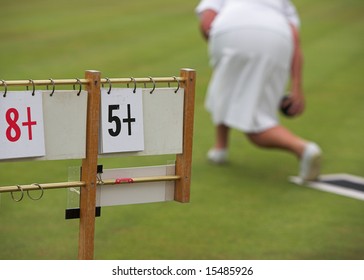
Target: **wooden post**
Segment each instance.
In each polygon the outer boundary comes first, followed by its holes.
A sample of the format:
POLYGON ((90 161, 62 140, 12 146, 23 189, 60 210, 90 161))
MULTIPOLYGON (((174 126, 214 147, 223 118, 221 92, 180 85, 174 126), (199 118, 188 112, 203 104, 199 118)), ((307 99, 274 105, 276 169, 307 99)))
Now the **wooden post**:
POLYGON ((81 187, 80 198, 80 216, 79 239, 78 258, 84 260, 93 259, 94 253, 95 212, 96 202, 96 187, 98 150, 99 128, 100 104, 101 95, 100 88, 100 72, 96 71, 85 71, 85 78, 89 81, 87 85, 88 97, 86 136, 86 157, 82 162, 82 169, 81 180, 85 182, 85 186, 81 187))
POLYGON ((184 105, 183 128, 183 149, 182 154, 176 154, 176 174, 182 178, 176 182, 175 191, 175 200, 184 203, 189 202, 190 198, 191 172, 192 156, 193 136, 194 114, 195 90, 196 75, 195 70, 189 69, 181 69, 180 76, 186 80, 182 85, 184 89, 184 105))

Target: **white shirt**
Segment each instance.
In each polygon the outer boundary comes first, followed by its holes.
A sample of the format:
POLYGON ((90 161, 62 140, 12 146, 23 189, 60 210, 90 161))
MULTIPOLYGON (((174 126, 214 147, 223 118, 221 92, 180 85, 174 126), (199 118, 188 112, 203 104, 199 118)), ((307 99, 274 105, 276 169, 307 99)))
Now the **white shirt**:
POLYGON ((287 33, 287 21, 299 28, 300 20, 295 8, 290 0, 202 0, 196 8, 196 13, 199 14, 205 10, 211 9, 217 12, 218 14, 212 25, 211 34, 215 34, 233 29, 239 27, 246 27, 250 26, 266 28, 279 32, 287 33))

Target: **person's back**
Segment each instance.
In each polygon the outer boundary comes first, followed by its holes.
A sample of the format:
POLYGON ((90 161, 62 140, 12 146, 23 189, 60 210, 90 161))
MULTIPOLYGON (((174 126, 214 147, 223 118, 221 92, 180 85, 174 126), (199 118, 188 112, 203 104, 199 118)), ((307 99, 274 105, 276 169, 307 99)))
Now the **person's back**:
POLYGON ((221 163, 226 162, 229 129, 234 128, 244 132, 252 143, 265 148, 278 148, 289 151, 297 156, 300 160, 300 177, 306 180, 314 180, 319 176, 321 150, 317 145, 297 136, 281 125, 277 113, 278 108, 286 89, 286 85, 289 77, 291 78, 291 93, 289 97, 289 115, 294 116, 300 115, 304 110, 304 99, 301 80, 302 55, 300 47, 298 29, 299 19, 293 4, 288 0, 202 0, 195 10, 200 15, 200 28, 209 45, 210 62, 214 69, 209 86, 205 104, 207 109, 211 114, 212 120, 216 127, 216 140, 214 148, 209 151, 208 157, 212 162, 221 163))
MULTIPOLYGON (((253 26, 271 29, 274 31, 284 33, 283 35, 290 36, 290 31, 288 26, 287 17, 291 23, 297 26, 299 25, 299 19, 295 9, 288 0, 224 0, 226 1, 217 0, 215 8, 219 10, 218 15, 214 21, 212 26, 211 33, 212 34, 224 32, 236 28, 253 26)), ((204 3, 209 1, 202 1, 197 10, 203 9, 204 3)))

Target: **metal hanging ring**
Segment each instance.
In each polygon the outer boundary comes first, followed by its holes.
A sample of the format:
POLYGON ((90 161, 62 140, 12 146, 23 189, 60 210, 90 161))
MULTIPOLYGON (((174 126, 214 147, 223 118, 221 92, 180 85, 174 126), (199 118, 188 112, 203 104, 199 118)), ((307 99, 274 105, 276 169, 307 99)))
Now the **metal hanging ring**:
POLYGON ((29 193, 29 190, 27 190, 27 194, 29 198, 35 201, 35 200, 39 200, 43 197, 44 191, 44 190, 40 185, 40 184, 35 183, 31 185, 39 186, 38 187, 41 191, 41 193, 39 197, 37 198, 32 197, 29 193))
POLYGON ((135 78, 132 77, 130 78, 131 80, 134 84, 133 94, 134 93, 136 93, 136 87, 137 87, 135 78))
POLYGON ((29 79, 29 82, 32 83, 32 96, 36 95, 35 94, 35 84, 33 80, 31 79, 29 79))
POLYGON ((150 92, 151 95, 154 91, 156 86, 156 84, 153 78, 149 76, 149 78, 153 83, 153 87, 151 91, 150 92))
MULTIPOLYGON (((78 83, 79 85, 79 92, 78 90, 77 96, 79 96, 81 92, 82 88, 82 84, 80 80, 81 79, 76 78, 77 85, 78 83)), ((74 83, 73 88, 75 91, 75 85, 74 83)))
POLYGON ((180 87, 180 82, 174 75, 173 77, 178 84, 177 89, 173 92, 177 93, 180 87))
POLYGON ((19 185, 17 185, 17 187, 21 192, 21 197, 19 199, 15 199, 13 193, 14 192, 11 192, 11 196, 12 198, 15 202, 19 202, 23 199, 24 195, 24 193, 23 188, 19 185))
POLYGON ((50 95, 52 97, 55 91, 55 83, 53 79, 52 78, 48 79, 51 81, 52 85, 52 91, 50 95))
POLYGON ((3 80, 1 80, 2 83, 4 87, 4 90, 3 97, 6 97, 7 91, 7 85, 5 81, 3 80))

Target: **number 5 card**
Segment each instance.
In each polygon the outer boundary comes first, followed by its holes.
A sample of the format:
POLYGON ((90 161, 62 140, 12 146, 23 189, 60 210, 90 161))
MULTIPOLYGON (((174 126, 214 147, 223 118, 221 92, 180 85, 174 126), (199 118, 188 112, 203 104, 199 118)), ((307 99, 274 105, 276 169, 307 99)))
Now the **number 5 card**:
POLYGON ((107 153, 125 152, 140 151, 144 150, 144 138, 143 115, 142 90, 137 88, 137 89, 127 88, 117 88, 111 90, 110 94, 107 89, 102 89, 101 94, 101 119, 100 128, 101 132, 100 147, 100 154, 107 153))
POLYGON ((23 158, 45 156, 44 132, 42 98, 42 93, 36 90, 33 95, 28 91, 23 92, 19 91, 14 92, 7 92, 6 97, 0 96, 0 159, 23 158))

